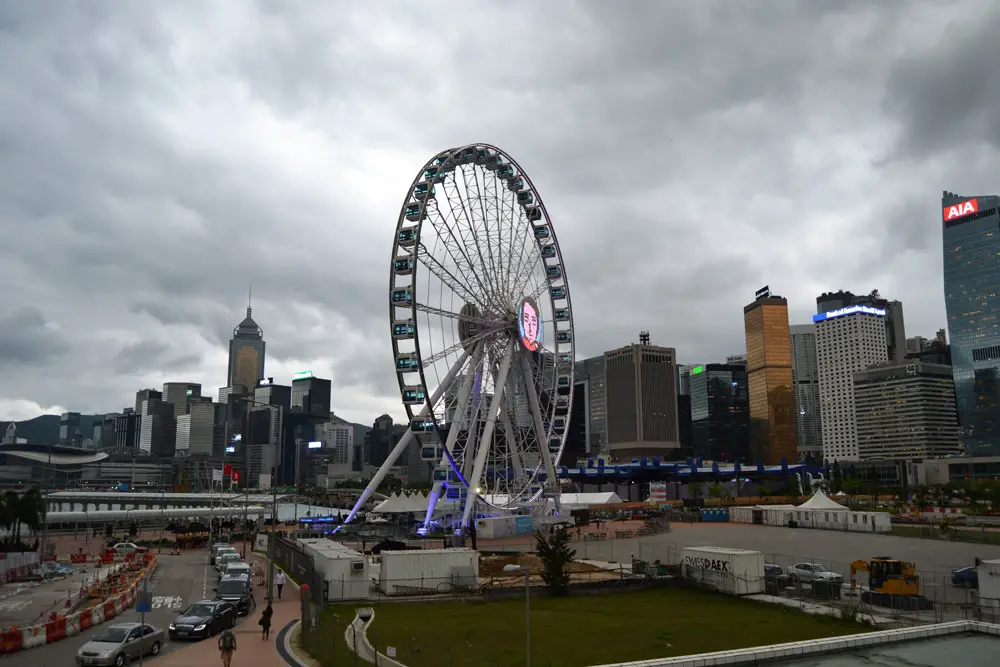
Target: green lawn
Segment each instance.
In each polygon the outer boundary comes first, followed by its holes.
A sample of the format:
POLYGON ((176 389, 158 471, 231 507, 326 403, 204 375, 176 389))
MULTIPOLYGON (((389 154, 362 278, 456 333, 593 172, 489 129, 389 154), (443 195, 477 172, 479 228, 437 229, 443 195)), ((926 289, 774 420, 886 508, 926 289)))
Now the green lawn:
MULTIPOLYGON (((812 617, 785 607, 701 591, 669 588, 627 593, 532 600, 532 663, 538 667, 574 667, 667 657, 866 632, 872 628, 834 617, 812 617)), ((384 654, 389 646, 396 648, 397 659, 410 667, 522 667, 524 663, 525 607, 523 598, 491 602, 478 601, 410 602, 374 605, 376 614, 368 636, 384 654)), ((353 663, 343 639, 343 628, 352 620, 356 604, 328 607, 314 635, 306 640, 307 649, 326 667, 353 663)))
POLYGON ((960 527, 950 536, 943 535, 938 527, 934 525, 893 524, 891 534, 897 536, 939 540, 948 539, 955 541, 982 543, 1000 545, 1000 531, 987 531, 983 532, 977 527, 960 527))

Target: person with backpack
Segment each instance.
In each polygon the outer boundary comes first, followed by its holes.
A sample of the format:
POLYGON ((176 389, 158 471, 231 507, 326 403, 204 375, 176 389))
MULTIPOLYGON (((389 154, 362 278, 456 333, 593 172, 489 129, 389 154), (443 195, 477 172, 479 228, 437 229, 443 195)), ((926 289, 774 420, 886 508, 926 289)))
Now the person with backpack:
POLYGON ((285 584, 285 575, 282 570, 278 570, 275 577, 275 583, 277 590, 277 595, 279 601, 282 595, 282 591, 285 584))
POLYGON ((269 637, 269 633, 273 614, 273 606, 269 603, 262 613, 258 623, 262 629, 262 639, 266 641, 269 637))
POLYGON ((230 667, 233 654, 237 648, 236 639, 235 635, 232 630, 227 628, 221 633, 218 643, 222 660, 223 667, 230 667))

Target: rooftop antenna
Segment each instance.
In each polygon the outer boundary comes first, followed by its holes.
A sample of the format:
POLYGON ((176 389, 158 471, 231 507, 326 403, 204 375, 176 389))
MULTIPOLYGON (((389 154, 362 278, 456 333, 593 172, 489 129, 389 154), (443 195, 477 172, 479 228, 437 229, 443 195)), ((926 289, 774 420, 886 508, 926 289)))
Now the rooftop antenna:
POLYGON ((650 345, 650 335, 648 330, 644 330, 640 332, 639 340, 641 345, 650 345))
POLYGON ((247 317, 250 317, 252 309, 251 307, 252 299, 252 281, 250 281, 249 286, 248 296, 247 317))

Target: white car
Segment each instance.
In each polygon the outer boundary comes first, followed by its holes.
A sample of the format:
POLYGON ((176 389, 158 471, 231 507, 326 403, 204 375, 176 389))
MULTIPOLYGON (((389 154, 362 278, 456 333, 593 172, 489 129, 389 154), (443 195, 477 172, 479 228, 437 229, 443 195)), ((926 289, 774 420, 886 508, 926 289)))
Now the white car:
POLYGON ((123 542, 113 545, 112 549, 120 554, 137 553, 142 553, 148 550, 144 547, 139 546, 133 543, 123 542))
POLYGON ((843 578, 840 574, 826 569, 823 565, 815 563, 797 563, 788 568, 787 575, 793 583, 800 581, 808 583, 813 581, 842 582, 843 578))

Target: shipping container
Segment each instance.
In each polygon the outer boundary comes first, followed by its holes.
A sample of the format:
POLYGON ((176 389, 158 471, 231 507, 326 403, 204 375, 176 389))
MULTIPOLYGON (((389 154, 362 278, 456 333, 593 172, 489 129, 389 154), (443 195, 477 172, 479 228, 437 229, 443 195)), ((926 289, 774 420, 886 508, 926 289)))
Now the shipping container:
POLYGON ((978 586, 978 600, 980 608, 988 608, 996 610, 1000 607, 1000 559, 989 560, 981 561, 977 568, 978 586))
POLYGON ((437 549, 433 550, 390 551, 382 551, 379 579, 379 585, 381 592, 387 595, 408 595, 450 592, 456 590, 476 590, 479 565, 479 552, 469 549, 437 549))
POLYGON ((736 595, 746 595, 764 592, 764 560, 762 552, 718 547, 690 547, 682 550, 682 571, 684 577, 714 590, 736 595))

